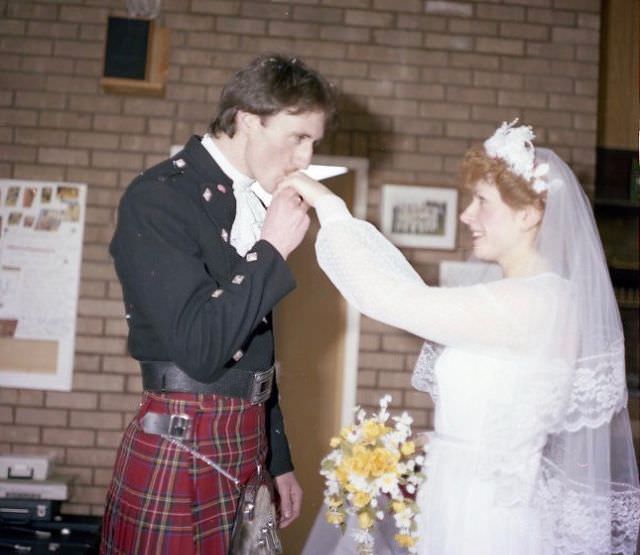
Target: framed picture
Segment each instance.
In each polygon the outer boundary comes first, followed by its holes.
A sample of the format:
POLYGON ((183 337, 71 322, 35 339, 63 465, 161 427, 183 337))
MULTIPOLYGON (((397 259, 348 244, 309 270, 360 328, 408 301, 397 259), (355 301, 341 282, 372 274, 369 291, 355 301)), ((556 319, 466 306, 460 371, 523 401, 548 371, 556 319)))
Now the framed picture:
POLYGON ((382 187, 381 214, 382 233, 397 246, 451 250, 455 249, 458 212, 458 191, 454 188, 448 188, 396 185, 389 184, 382 187))

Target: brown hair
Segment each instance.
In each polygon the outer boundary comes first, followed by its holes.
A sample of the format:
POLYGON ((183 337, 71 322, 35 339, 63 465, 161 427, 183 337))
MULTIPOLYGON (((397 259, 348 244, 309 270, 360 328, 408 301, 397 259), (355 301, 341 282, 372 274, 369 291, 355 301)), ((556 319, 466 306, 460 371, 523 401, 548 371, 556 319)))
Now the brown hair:
POLYGON ((294 114, 315 111, 324 112, 327 127, 333 126, 336 118, 336 103, 334 87, 317 72, 309 68, 298 58, 274 54, 266 54, 255 59, 247 66, 236 73, 229 83, 224 87, 220 98, 218 114, 208 128, 211 133, 218 136, 221 131, 232 138, 236 131, 235 116, 239 110, 266 117, 277 113, 285 109, 294 114))
POLYGON ((503 201, 512 208, 519 209, 532 205, 544 211, 546 192, 539 193, 534 190, 530 181, 510 170, 505 161, 500 158, 490 157, 482 147, 475 147, 467 151, 461 163, 460 172, 461 181, 466 188, 472 189, 479 180, 486 179, 495 184, 503 201))

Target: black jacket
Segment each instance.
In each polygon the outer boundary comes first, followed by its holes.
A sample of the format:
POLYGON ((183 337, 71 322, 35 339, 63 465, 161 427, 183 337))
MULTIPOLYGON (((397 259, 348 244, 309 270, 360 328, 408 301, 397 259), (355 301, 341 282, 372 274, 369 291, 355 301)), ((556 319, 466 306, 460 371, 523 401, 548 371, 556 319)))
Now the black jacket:
MULTIPOLYGON (((258 241, 245 258, 239 256, 228 240, 235 213, 235 201, 231 181, 219 168, 197 137, 192 137, 180 153, 139 175, 129 186, 120 202, 117 227, 109 248, 122 286, 129 327, 128 351, 135 359, 173 361, 196 381, 211 382, 236 368, 259 371, 270 367, 274 361, 274 351, 271 312, 276 303, 295 287, 293 277, 281 255, 267 241, 258 241)), ((275 476, 293 469, 278 400, 277 386, 267 404, 268 433, 270 448, 269 469, 275 476)))

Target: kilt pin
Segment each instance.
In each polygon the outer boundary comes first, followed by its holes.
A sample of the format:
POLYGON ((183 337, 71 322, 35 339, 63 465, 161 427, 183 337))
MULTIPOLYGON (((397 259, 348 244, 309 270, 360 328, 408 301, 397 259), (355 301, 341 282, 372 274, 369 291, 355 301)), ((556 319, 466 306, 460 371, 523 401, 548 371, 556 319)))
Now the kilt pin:
POLYGON ((278 398, 277 382, 257 401, 235 394, 236 389, 210 390, 222 383, 236 387, 248 375, 253 378, 273 366, 275 360, 271 310, 296 284, 282 256, 267 241, 258 241, 246 256, 240 256, 228 242, 236 208, 231 182, 195 135, 178 154, 141 174, 130 184, 120 203, 117 228, 110 249, 122 287, 129 329, 128 348, 130 356, 141 362, 144 389, 138 410, 126 429, 116 457, 113 477, 108 491, 102 530, 101 555, 228 555, 230 538, 241 491, 232 481, 200 459, 157 433, 146 433, 140 424, 145 415, 189 415, 191 429, 183 443, 214 462, 245 484, 261 463, 274 477, 293 470, 278 398), (168 361, 196 385, 192 390, 165 388, 163 374, 160 387, 146 387, 145 361, 168 361), (210 389, 200 391, 199 384, 210 389))

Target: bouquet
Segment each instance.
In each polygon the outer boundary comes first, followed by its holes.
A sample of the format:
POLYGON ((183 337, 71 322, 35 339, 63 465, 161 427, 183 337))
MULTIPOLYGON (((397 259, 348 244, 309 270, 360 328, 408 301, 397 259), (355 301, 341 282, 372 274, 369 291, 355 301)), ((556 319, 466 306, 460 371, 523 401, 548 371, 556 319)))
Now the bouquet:
POLYGON ((356 423, 341 430, 339 436, 332 438, 330 444, 332 451, 322 460, 320 473, 325 477, 324 499, 328 508, 327 521, 336 526, 344 527, 348 515, 355 515, 359 526, 354 536, 360 554, 374 553, 374 538, 371 531, 376 520, 383 520, 386 511, 392 515, 398 532, 394 538, 399 545, 408 548, 409 553, 415 553, 418 536, 416 517, 418 510, 414 494, 426 477, 420 469, 424 462, 424 453, 416 449, 416 444, 410 439, 412 419, 405 411, 401 416, 391 418, 387 408, 392 398, 387 394, 380 401, 380 411, 368 417, 362 409, 356 407, 356 423), (388 503, 381 502, 381 493, 388 497, 388 503))

